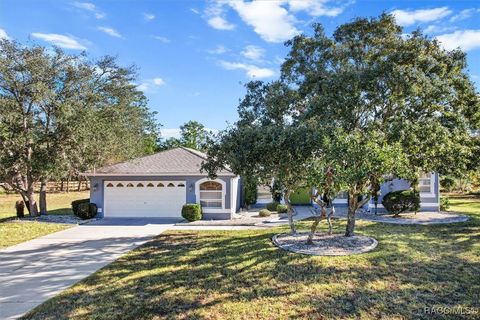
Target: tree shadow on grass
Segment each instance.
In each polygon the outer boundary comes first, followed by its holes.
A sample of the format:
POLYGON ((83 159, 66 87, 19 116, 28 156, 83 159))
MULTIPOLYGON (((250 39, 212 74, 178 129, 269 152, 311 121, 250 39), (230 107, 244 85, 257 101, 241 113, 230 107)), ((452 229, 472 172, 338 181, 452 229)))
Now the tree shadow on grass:
MULTIPOLYGON (((98 319, 206 318, 210 319, 245 318, 281 319, 290 317, 303 318, 379 318, 383 317, 416 318, 432 318, 424 312, 424 307, 441 306, 463 306, 479 308, 480 275, 480 260, 478 246, 480 227, 476 221, 452 225, 424 226, 405 226, 366 222, 359 223, 357 232, 379 239, 378 249, 362 255, 341 257, 314 257, 290 253, 277 248, 270 242, 273 235, 286 229, 226 232, 169 232, 135 250, 44 304, 25 317, 31 319, 93 318, 98 319)), ((339 222, 335 227, 335 232, 344 231, 344 222, 339 222)), ((438 316, 447 319, 452 315, 438 316)), ((474 319, 474 315, 463 316, 474 319)), ((309 224, 299 224, 305 228, 309 224)))

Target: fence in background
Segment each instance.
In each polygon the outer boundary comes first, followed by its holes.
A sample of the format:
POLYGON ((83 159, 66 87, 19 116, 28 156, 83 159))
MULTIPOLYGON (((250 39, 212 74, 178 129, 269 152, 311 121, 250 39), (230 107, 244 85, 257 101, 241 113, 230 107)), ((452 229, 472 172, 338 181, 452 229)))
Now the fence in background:
MULTIPOLYGON (((47 182, 47 192, 64 192, 83 191, 91 189, 90 188, 89 183, 90 182, 86 180, 82 180, 80 181, 51 181, 47 182)), ((40 183, 36 183, 34 186, 37 193, 40 189, 40 183)))

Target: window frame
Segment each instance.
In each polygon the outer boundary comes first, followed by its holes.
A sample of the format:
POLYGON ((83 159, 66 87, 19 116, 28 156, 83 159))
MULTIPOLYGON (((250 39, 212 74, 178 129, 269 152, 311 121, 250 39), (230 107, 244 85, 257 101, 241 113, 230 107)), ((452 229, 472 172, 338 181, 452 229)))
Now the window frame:
POLYGON ((420 190, 420 182, 422 179, 427 180, 425 179, 429 179, 429 184, 430 188, 428 192, 422 191, 419 191, 420 196, 420 197, 427 198, 434 198, 436 197, 435 192, 435 174, 431 172, 429 173, 422 174, 425 175, 429 175, 429 178, 422 178, 422 175, 419 177, 419 187, 418 185, 419 190, 420 190))
MULTIPOLYGON (((221 192, 222 197, 221 200, 221 207, 202 207, 202 211, 206 213, 221 213, 230 212, 230 209, 225 209, 226 205, 226 197, 227 185, 225 181, 221 179, 212 179, 204 178, 199 180, 195 184, 195 189, 196 203, 201 204, 200 192, 221 192), (222 190, 200 190, 200 185, 205 182, 217 182, 222 186, 222 190)), ((214 200, 217 202, 219 200, 214 200)))

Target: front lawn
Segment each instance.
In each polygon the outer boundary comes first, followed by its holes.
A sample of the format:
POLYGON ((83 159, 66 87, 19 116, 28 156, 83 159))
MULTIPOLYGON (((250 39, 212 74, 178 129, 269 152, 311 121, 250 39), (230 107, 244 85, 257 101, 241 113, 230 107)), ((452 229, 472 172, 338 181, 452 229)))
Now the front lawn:
MULTIPOLYGON (((22 198, 16 194, 0 194, 0 248, 6 247, 55 232, 71 227, 72 225, 49 223, 30 221, 19 221, 15 219, 15 202, 22 198)), ((88 192, 71 192, 69 193, 57 193, 47 194, 47 202, 49 210, 49 214, 72 214, 71 207, 71 203, 73 200, 86 198, 90 197, 88 192)), ((25 208, 25 214, 28 215, 28 212, 25 208)))
MULTIPOLYGON (((155 240, 132 252, 43 304, 27 315, 26 319, 226 319, 278 319, 297 318, 320 319, 354 318, 373 319, 385 318, 392 319, 433 318, 424 312, 425 308, 440 307, 462 307, 464 312, 479 312, 475 314, 433 316, 442 319, 461 318, 479 319, 480 312, 480 209, 464 210, 473 218, 468 222, 451 225, 421 226, 392 225, 358 220, 357 233, 375 237, 379 242, 377 249, 366 254, 344 257, 316 257, 287 253, 273 246, 270 239, 277 232, 286 231, 287 227, 273 230, 238 231, 170 232, 158 236, 155 240)), ((335 232, 344 232, 345 221, 335 221, 335 232)), ((480 199, 470 199, 472 207, 480 204, 480 199)), ((450 210, 458 210, 463 204, 455 203, 450 210)), ((309 225, 304 222, 300 227, 305 228, 309 225)))

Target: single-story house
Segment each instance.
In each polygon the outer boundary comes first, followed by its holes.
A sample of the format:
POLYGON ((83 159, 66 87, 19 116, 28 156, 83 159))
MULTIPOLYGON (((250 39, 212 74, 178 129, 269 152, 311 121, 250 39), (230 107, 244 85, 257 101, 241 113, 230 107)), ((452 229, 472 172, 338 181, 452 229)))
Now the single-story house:
POLYGON ((240 198, 241 194, 239 177, 227 169, 217 172, 217 179, 209 179, 206 173, 202 173, 200 169, 202 163, 206 158, 205 154, 196 150, 180 147, 151 155, 104 167, 85 173, 90 180, 90 201, 98 206, 98 217, 157 217, 180 218, 182 206, 187 203, 198 203, 202 205, 203 219, 230 219, 234 213, 240 209, 240 198))
MULTIPOLYGON (((435 212, 440 210, 440 192, 439 177, 438 173, 432 172, 420 176, 418 189, 420 194, 420 211, 433 211, 435 212)), ((382 204, 383 197, 388 193, 393 191, 404 190, 411 188, 410 184, 407 180, 401 179, 394 179, 381 184, 380 194, 377 205, 377 213, 385 213, 386 211, 382 204)), ((268 203, 272 201, 272 198, 268 188, 262 186, 258 186, 257 191, 257 207, 264 207, 268 203)), ((347 192, 340 192, 334 200, 333 202, 336 207, 346 207, 348 204, 347 192)), ((374 200, 372 198, 364 207, 363 209, 373 212, 375 208, 374 200)), ((301 191, 309 193, 308 187, 301 191)), ((311 200, 309 204, 314 204, 311 200)))

